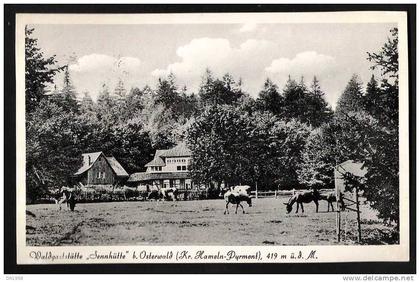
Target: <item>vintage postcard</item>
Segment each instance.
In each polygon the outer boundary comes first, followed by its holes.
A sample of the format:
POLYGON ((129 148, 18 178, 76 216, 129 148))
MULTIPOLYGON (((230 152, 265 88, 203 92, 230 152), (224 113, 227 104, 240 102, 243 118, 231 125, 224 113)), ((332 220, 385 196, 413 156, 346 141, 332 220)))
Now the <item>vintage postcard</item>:
POLYGON ((292 263, 351 262, 405 262, 409 260, 409 102, 407 16, 405 12, 364 12, 270 13, 67 14, 16 14, 16 50, 17 230, 17 264, 181 263, 292 263))

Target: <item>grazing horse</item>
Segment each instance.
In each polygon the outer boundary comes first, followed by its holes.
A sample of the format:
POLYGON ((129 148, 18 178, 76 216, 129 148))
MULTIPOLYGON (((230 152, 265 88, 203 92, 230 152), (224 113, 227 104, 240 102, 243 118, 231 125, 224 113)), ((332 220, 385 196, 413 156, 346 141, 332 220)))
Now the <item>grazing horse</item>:
POLYGON ((241 203, 243 201, 248 203, 249 207, 252 207, 252 204, 251 197, 247 195, 234 192, 233 192, 228 189, 224 190, 222 190, 222 193, 225 192, 223 196, 226 202, 226 206, 225 209, 224 214, 229 213, 228 207, 230 203, 235 205, 236 203, 236 207, 235 214, 237 214, 238 207, 241 206, 243 213, 245 213, 244 208, 241 203))
POLYGON ((309 203, 313 201, 315 203, 316 207, 316 212, 318 212, 318 208, 319 204, 318 203, 320 195, 317 189, 313 189, 315 190, 309 191, 295 192, 289 200, 288 203, 284 203, 286 206, 287 213, 291 213, 293 205, 296 201, 297 206, 296 209, 296 213, 298 213, 299 209, 299 204, 301 207, 302 213, 304 213, 303 203, 309 203))
MULTIPOLYGON (((319 199, 322 200, 324 200, 328 202, 328 213, 330 210, 330 205, 333 213, 334 211, 333 201, 334 202, 338 201, 337 200, 336 196, 334 192, 332 192, 325 195, 326 194, 321 194, 319 199)), ((345 207, 344 202, 342 198, 343 197, 339 197, 341 198, 339 202, 340 208, 343 211, 345 207)))

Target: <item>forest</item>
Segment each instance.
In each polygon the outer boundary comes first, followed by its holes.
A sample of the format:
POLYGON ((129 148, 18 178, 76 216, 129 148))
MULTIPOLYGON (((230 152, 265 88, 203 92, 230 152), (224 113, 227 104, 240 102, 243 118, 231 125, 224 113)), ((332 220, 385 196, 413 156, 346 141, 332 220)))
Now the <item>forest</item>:
POLYGON ((378 211, 381 218, 398 223, 399 217, 398 64, 398 30, 394 27, 380 50, 366 50, 366 60, 370 61, 372 70, 380 71, 380 77, 372 76, 365 86, 356 73, 350 78, 334 109, 326 102, 321 83, 316 77, 295 79, 290 77, 282 90, 270 78, 265 80, 257 97, 253 98, 243 90, 241 79, 235 80, 233 74, 227 73, 221 77, 216 77, 209 68, 203 74, 198 93, 187 92, 187 86, 178 87, 174 73, 159 79, 156 85, 127 89, 121 79, 113 90, 107 84, 102 85, 97 101, 92 101, 88 93, 78 93, 72 83, 71 74, 67 65, 60 65, 54 57, 45 56, 33 34, 33 29, 27 27, 25 31, 26 160, 27 197, 31 203, 52 188, 68 185, 72 175, 82 163, 81 154, 87 152, 102 151, 117 158, 129 173, 144 171, 144 165, 152 159, 156 149, 166 149, 184 141, 193 152, 192 173, 194 181, 205 182, 258 185, 259 189, 334 188, 334 166, 348 160, 363 162, 368 172, 364 180, 358 180, 358 184, 372 207, 378 211), (58 73, 64 73, 63 88, 49 92, 47 87, 53 84, 58 73))

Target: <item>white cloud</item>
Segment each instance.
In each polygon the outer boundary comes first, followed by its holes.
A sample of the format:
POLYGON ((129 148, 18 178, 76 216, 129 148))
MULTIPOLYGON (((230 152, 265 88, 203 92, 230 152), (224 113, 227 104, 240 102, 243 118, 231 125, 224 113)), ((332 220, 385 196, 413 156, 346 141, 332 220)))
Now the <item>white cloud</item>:
POLYGON ((83 92, 88 91, 92 98, 96 99, 100 88, 103 83, 107 84, 111 92, 119 79, 122 79, 128 91, 132 87, 137 85, 138 81, 138 77, 144 76, 144 71, 142 68, 143 65, 139 58, 131 57, 123 57, 117 58, 109 55, 93 53, 79 57, 75 62, 69 66, 70 76, 80 96, 83 92))
POLYGON ((138 58, 130 57, 125 57, 117 58, 110 56, 102 54, 97 54, 92 54, 86 55, 77 59, 76 63, 69 66, 69 70, 82 73, 84 72, 101 71, 118 71, 116 70, 125 71, 135 71, 140 67, 141 63, 138 58))
POLYGON ((257 28, 257 24, 254 22, 248 22, 244 24, 243 24, 239 30, 241 32, 251 32, 256 30, 257 28))
MULTIPOLYGON (((152 75, 156 77, 168 75, 171 72, 175 74, 180 84, 186 84, 195 91, 201 81, 200 79, 207 67, 218 77, 228 72, 235 76, 236 78, 241 77, 245 83, 245 87, 253 85, 258 82, 258 87, 262 84, 264 73, 264 69, 272 60, 277 49, 277 45, 267 40, 262 40, 250 39, 244 42, 237 47, 231 46, 229 39, 219 38, 209 38, 205 37, 192 40, 187 44, 178 48, 176 54, 180 57, 180 61, 170 64, 165 68, 153 70, 152 75)), ((253 92, 256 89, 247 89, 253 92)))
POLYGON ((191 91, 197 91, 203 74, 207 66, 218 78, 227 72, 231 73, 237 80, 240 76, 243 80, 243 88, 252 95, 256 96, 262 87, 264 79, 268 76, 282 88, 289 75, 298 80, 303 76, 308 85, 315 74, 321 81, 321 86, 326 93, 326 99, 333 104, 336 99, 336 90, 328 85, 334 85, 340 70, 334 57, 312 51, 301 52, 291 58, 281 57, 279 53, 279 46, 268 40, 247 39, 238 46, 233 46, 228 39, 220 38, 205 38, 193 39, 187 44, 178 48, 176 53, 180 60, 170 64, 165 68, 157 69, 152 72, 153 77, 166 76, 171 72, 175 74, 179 85, 187 85, 191 91))
MULTIPOLYGON (((330 56, 318 53, 314 51, 306 51, 297 54, 293 59, 285 58, 278 58, 272 61, 270 65, 265 69, 271 78, 277 81, 287 81, 288 75, 297 80, 299 80, 302 75, 308 85, 315 75, 320 80, 321 88, 325 91, 326 95, 325 98, 333 107, 340 93, 336 86, 341 77, 344 70, 338 67, 339 65, 336 59, 330 56)), ((341 85, 346 85, 343 81, 341 85)))
POLYGON ((298 53, 295 57, 291 59, 287 58, 279 58, 272 61, 270 66, 266 68, 266 71, 273 74, 286 75, 290 75, 294 76, 299 75, 311 75, 309 76, 317 75, 321 75, 330 73, 337 66, 335 58, 327 55, 319 54, 314 51, 305 51, 307 52, 298 53))

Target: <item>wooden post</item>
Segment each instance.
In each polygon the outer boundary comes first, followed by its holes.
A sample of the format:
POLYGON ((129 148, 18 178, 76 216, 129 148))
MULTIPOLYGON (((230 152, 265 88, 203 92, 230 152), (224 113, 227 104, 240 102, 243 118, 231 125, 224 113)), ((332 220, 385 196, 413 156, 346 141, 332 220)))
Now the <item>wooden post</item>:
POLYGON ((277 190, 275 190, 275 199, 277 199, 277 190))
POLYGON ((255 196, 257 200, 258 198, 258 182, 255 183, 256 187, 255 196))
MULTIPOLYGON (((340 242, 341 240, 341 210, 339 206, 339 203, 341 199, 341 192, 337 184, 337 174, 335 170, 334 175, 334 178, 336 194, 336 226, 337 242, 340 242)), ((337 166, 334 169, 337 170, 337 166)))
POLYGON ((361 229, 360 214, 359 199, 358 188, 356 184, 355 190, 355 194, 356 208, 357 218, 358 236, 358 241, 360 244, 361 240, 361 229))
POLYGON ((337 241, 340 242, 341 230, 341 212, 337 207, 336 216, 336 229, 337 237, 337 241))

